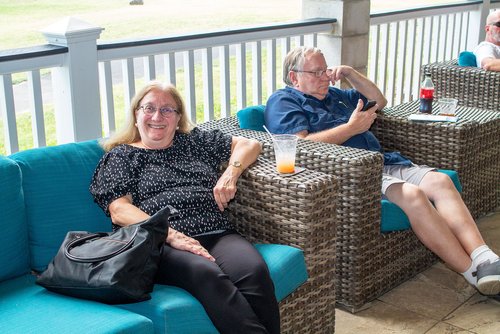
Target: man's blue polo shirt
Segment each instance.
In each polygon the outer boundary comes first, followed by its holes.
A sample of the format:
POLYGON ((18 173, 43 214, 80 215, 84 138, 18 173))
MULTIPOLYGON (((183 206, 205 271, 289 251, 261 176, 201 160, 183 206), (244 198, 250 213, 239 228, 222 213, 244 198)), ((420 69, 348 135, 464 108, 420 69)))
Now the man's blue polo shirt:
MULTIPOLYGON (((270 132, 277 134, 293 134, 306 130, 310 133, 326 130, 347 123, 352 113, 356 107, 359 99, 363 99, 363 103, 367 102, 367 98, 354 89, 347 90, 343 90, 333 87, 329 87, 329 91, 324 99, 320 100, 310 95, 305 94, 291 87, 288 86, 283 89, 278 90, 271 95, 266 103, 265 118, 265 123, 270 132)), ((356 135, 346 141, 341 145, 384 153, 384 161, 385 165, 394 164, 411 165, 411 161, 404 157, 398 152, 383 152, 380 144, 376 137, 369 130, 360 134, 356 135)))

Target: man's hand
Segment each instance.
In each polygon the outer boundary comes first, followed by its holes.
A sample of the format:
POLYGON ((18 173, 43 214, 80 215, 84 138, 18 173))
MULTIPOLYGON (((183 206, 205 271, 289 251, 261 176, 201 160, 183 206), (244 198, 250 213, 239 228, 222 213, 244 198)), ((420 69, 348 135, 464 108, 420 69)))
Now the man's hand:
POLYGON ((494 71, 499 72, 500 70, 500 59, 496 59, 491 57, 487 58, 484 58, 482 61, 482 68, 488 71, 494 71))
POLYGON ((171 228, 169 228, 168 235, 166 241, 170 246, 176 249, 190 252, 194 254, 202 256, 206 258, 211 261, 216 261, 202 245, 197 240, 187 236, 186 235, 171 228))
POLYGON ((349 76, 353 70, 353 68, 349 66, 343 65, 339 66, 329 68, 332 72, 330 76, 330 80, 333 86, 336 82, 337 81, 341 80, 349 76))
POLYGON ((373 123, 377 116, 376 112, 378 108, 377 104, 371 108, 365 111, 362 111, 363 103, 361 99, 359 99, 356 109, 353 112, 347 124, 349 125, 354 134, 358 134, 369 130, 369 129, 373 123))

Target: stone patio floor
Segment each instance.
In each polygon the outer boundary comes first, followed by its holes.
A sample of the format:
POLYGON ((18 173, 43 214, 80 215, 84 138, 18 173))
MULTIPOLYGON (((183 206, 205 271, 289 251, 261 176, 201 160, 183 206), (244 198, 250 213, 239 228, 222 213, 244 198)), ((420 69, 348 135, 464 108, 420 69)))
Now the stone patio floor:
MULTIPOLYGON (((336 308, 336 334, 387 334, 391 333, 426 334, 457 333, 500 334, 500 302, 481 295, 464 280, 462 276, 448 269, 443 263, 439 262, 420 274, 395 288, 372 302, 371 307, 357 313, 352 314, 341 309, 336 308)), ((496 211, 481 218, 476 222, 486 242, 496 253, 500 255, 500 207, 496 211)))

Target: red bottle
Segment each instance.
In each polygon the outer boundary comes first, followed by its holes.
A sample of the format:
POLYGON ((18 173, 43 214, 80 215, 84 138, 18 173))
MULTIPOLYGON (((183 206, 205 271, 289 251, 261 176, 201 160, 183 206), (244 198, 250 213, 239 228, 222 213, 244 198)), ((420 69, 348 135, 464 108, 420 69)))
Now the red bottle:
POLYGON ((422 113, 431 114, 432 110, 432 105, 434 94, 434 87, 430 74, 425 74, 425 78, 423 81, 421 85, 420 92, 420 106, 419 111, 422 113))

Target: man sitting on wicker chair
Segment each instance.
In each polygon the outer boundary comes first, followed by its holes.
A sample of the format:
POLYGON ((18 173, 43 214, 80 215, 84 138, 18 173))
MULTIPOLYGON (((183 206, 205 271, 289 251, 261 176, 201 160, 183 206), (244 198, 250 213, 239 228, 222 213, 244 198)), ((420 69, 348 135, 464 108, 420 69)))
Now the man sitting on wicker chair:
POLYGON ((489 14, 486 21, 487 22, 485 27, 486 35, 485 40, 478 45, 475 49, 474 52, 477 62, 477 66, 486 70, 495 71, 500 71, 500 9, 489 14))
MULTIPOLYGON (((295 134, 301 138, 382 152, 380 143, 369 129, 377 116, 376 111, 384 107, 387 101, 376 85, 364 76, 349 66, 328 67, 322 52, 318 48, 298 47, 288 53, 284 61, 283 78, 287 86, 274 92, 267 101, 265 113, 265 124, 271 132, 295 134), (343 90, 330 86, 340 79, 347 79, 354 89, 343 90), (368 103, 368 99, 376 101, 376 105, 363 112, 363 106, 368 103)), ((384 165, 382 185, 382 193, 405 212, 417 237, 450 267, 464 276, 467 281, 485 295, 496 295, 500 293, 500 264, 499 257, 485 243, 472 217, 451 180, 446 174, 437 172, 428 166, 416 165, 397 152, 385 152, 384 157, 384 165)))

